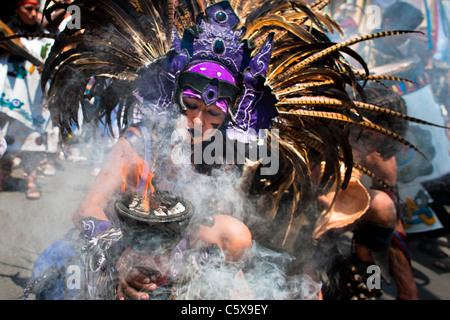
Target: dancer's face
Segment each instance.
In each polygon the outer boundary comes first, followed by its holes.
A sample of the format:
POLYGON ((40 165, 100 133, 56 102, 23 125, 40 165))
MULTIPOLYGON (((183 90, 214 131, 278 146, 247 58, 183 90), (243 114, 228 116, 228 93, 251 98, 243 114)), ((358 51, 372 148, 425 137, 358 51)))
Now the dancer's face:
POLYGON ((217 129, 221 126, 224 121, 226 116, 222 109, 213 104, 207 107, 201 99, 190 97, 183 97, 183 102, 186 108, 187 124, 189 129, 193 130, 194 143, 198 143, 202 141, 207 140, 213 136, 217 129))
POLYGON ((20 5, 16 10, 15 12, 17 15, 19 19, 23 24, 31 26, 35 24, 37 21, 37 15, 39 10, 39 6, 34 4, 23 4, 25 5, 20 5))

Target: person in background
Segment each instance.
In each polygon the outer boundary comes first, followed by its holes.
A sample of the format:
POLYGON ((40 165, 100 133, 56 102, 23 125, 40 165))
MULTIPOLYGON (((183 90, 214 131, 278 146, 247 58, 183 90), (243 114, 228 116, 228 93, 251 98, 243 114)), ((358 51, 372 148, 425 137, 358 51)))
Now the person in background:
MULTIPOLYGON (((384 278, 389 281, 390 274, 394 278, 398 292, 397 299, 413 300, 418 299, 418 293, 411 268, 411 256, 410 249, 401 218, 401 205, 398 193, 397 178, 397 162, 395 156, 401 144, 368 130, 362 130, 361 132, 353 131, 351 135, 355 154, 355 161, 372 172, 375 176, 368 188, 371 200, 369 208, 358 224, 354 233, 355 245, 355 256, 358 260, 368 263, 375 263, 380 267, 384 278)), ((406 105, 402 98, 394 92, 384 87, 378 86, 369 86, 366 90, 367 99, 368 103, 401 113, 406 113, 406 105)), ((405 133, 407 129, 407 123, 402 120, 367 112, 362 115, 374 123, 383 123, 385 127, 394 132, 405 133)))
MULTIPOLYGON (((358 50, 370 68, 372 68, 387 64, 396 62, 402 59, 415 56, 419 57, 422 63, 421 67, 413 73, 404 76, 408 78, 412 78, 418 73, 422 73, 429 62, 431 55, 427 45, 427 40, 425 35, 418 33, 412 34, 398 35, 383 37, 367 43, 359 48, 358 50)), ((399 1, 387 8, 383 13, 380 29, 375 29, 373 33, 382 31, 401 30, 417 30, 424 19, 424 14, 417 8, 409 3, 403 1, 399 1)))
MULTIPOLYGON (((5 52, 0 61, 0 126, 8 146, 7 151, 2 160, 2 174, 0 178, 0 188, 2 188, 13 167, 12 162, 15 157, 20 159, 27 177, 26 192, 27 199, 39 199, 41 195, 37 182, 39 174, 40 165, 45 162, 46 152, 55 153, 56 149, 55 143, 48 144, 49 137, 58 139, 59 134, 55 132, 50 120, 50 114, 45 104, 40 82, 43 63, 54 40, 24 37, 19 40, 23 45, 41 65, 35 65, 21 56, 5 52)), ((38 1, 20 1, 15 1, 13 9, 7 23, 8 27, 16 34, 42 33, 46 30, 40 25, 37 19, 40 5, 38 1)))
MULTIPOLYGON (((436 2, 434 7, 428 7, 434 11, 432 21, 427 15, 427 10, 405 1, 399 1, 387 7, 383 13, 381 27, 378 31, 399 30, 414 30, 419 32, 407 35, 397 35, 378 39, 363 46, 360 52, 374 73, 378 67, 385 72, 395 73, 395 76, 412 81, 392 82, 384 83, 401 96, 407 106, 409 116, 448 126, 448 115, 446 115, 445 104, 448 84, 445 80, 447 72, 444 61, 437 62, 439 43, 432 43, 432 38, 437 38, 446 43, 443 31, 449 25, 439 14, 440 7, 436 2), (443 30, 434 29, 441 24, 443 30)), ((411 238, 420 239, 418 246, 421 250, 437 259, 436 266, 441 269, 450 270, 448 255, 441 249, 436 238, 450 231, 450 217, 445 207, 449 205, 447 193, 450 183, 450 174, 449 157, 450 143, 448 132, 435 128, 424 129, 417 126, 409 126, 408 139, 420 149, 429 158, 426 159, 417 153, 406 161, 411 155, 407 149, 398 154, 398 183, 402 185, 404 191, 403 198, 420 199, 424 193, 427 199, 421 200, 424 204, 421 210, 427 210, 432 218, 426 224, 425 220, 405 217, 405 227, 411 238)), ((417 202, 412 205, 417 208, 417 202)))

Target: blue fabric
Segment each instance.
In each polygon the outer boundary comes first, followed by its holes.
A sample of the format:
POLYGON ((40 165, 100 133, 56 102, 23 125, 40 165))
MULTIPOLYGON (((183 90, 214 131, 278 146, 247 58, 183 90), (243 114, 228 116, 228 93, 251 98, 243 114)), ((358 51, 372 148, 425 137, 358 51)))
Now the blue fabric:
MULTIPOLYGON (((76 254, 71 241, 65 240, 61 240, 56 242, 49 247, 40 255, 35 264, 32 281, 43 275, 52 267, 59 268, 71 259, 76 254)), ((39 294, 36 298, 38 299, 53 300, 60 300, 64 299, 64 276, 59 279, 56 279, 55 283, 50 286, 48 290, 39 294)))
POLYGON ((46 249, 39 257, 36 262, 33 274, 33 278, 34 278, 42 274, 44 271, 52 266, 55 266, 59 268, 65 263, 72 257, 76 254, 73 247, 72 242, 65 240, 61 240, 56 242, 46 249))

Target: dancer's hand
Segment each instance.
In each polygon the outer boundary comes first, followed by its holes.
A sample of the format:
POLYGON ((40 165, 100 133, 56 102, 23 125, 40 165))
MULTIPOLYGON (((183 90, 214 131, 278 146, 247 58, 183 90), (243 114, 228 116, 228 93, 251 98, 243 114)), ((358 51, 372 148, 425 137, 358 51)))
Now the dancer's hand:
POLYGON ((158 285, 161 281, 161 274, 167 274, 167 261, 162 261, 166 259, 159 257, 157 263, 155 262, 155 258, 142 254, 138 253, 130 248, 127 248, 121 255, 116 265, 119 277, 118 293, 118 298, 121 300, 129 299, 136 300, 149 300, 149 295, 148 293, 158 288, 158 285))

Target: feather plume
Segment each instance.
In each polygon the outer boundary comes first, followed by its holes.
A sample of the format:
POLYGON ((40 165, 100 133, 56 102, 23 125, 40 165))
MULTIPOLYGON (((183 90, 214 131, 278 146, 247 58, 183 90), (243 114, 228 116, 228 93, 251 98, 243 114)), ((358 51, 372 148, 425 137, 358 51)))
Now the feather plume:
MULTIPOLYGON (((110 113, 115 105, 130 106, 130 101, 135 101, 131 90, 126 94, 122 89, 119 94, 112 95, 112 88, 129 87, 126 83, 131 83, 137 78, 139 69, 169 52, 172 40, 175 10, 173 1, 151 1, 135 0, 131 1, 81 0, 76 0, 72 3, 80 8, 82 20, 81 25, 82 30, 75 32, 69 29, 64 30, 58 38, 46 62, 42 78, 43 87, 51 80, 50 88, 47 92, 54 121, 65 132, 70 133, 74 124, 78 125, 77 110, 81 102, 83 114, 87 115, 82 103, 85 89, 89 81, 94 77, 98 79, 109 78, 108 83, 101 87, 97 85, 94 95, 105 96, 104 92, 109 92, 108 99, 101 99, 100 112, 96 115, 96 119, 86 119, 86 121, 97 121, 102 115, 107 114, 107 122, 110 123, 110 113), (76 94, 63 94, 69 87, 77 87, 76 94)), ((56 9, 63 8, 58 4, 47 0, 45 14, 49 15, 56 9)), ((126 119, 121 119, 119 113, 117 121, 122 124, 126 123, 126 119)))
POLYGON ((388 130, 370 122, 366 121, 362 121, 358 122, 351 119, 339 113, 305 110, 297 110, 293 111, 278 111, 282 114, 300 115, 301 116, 318 118, 327 119, 331 121, 347 123, 349 125, 353 125, 377 132, 390 137, 399 142, 405 145, 419 153, 425 158, 427 158, 419 149, 406 140, 395 133, 388 130))
MULTIPOLYGON (((324 97, 301 97, 299 98, 282 100, 278 102, 277 106, 288 105, 297 105, 302 106, 306 105, 325 106, 335 109, 345 108, 349 108, 349 105, 338 99, 332 99, 324 97)), ((396 117, 402 120, 417 123, 424 125, 438 127, 446 129, 450 129, 449 127, 439 125, 416 118, 405 115, 405 114, 388 109, 379 107, 375 105, 358 101, 353 101, 354 106, 361 110, 371 112, 382 114, 391 117, 396 117)))
POLYGON ((402 34, 411 33, 419 33, 416 31, 412 31, 398 30, 396 31, 386 31, 359 37, 349 40, 345 42, 333 45, 328 48, 316 53, 294 66, 278 80, 281 81, 301 69, 318 61, 319 60, 323 59, 331 54, 344 48, 355 44, 360 42, 374 39, 382 37, 391 36, 402 34))

